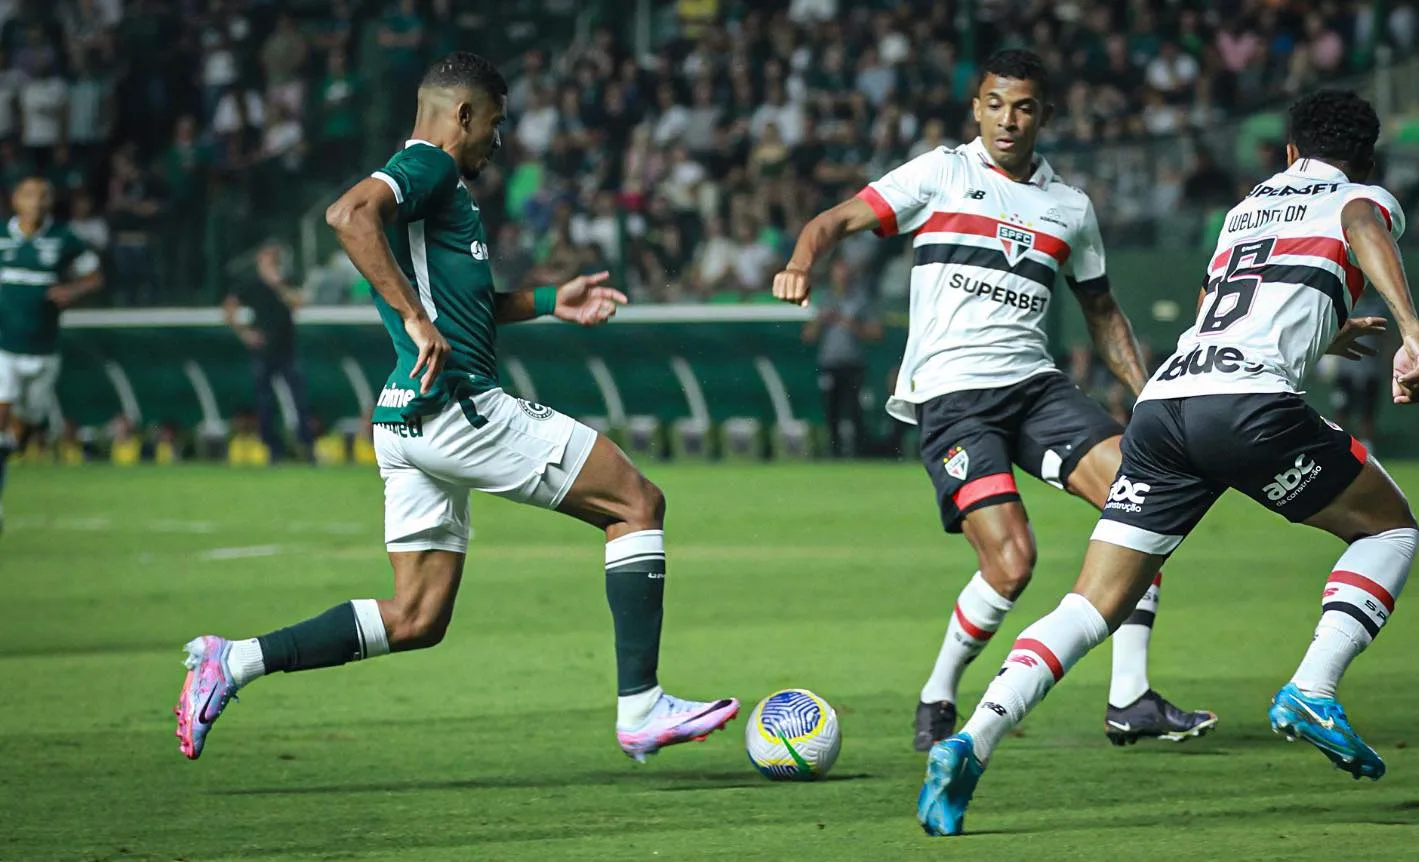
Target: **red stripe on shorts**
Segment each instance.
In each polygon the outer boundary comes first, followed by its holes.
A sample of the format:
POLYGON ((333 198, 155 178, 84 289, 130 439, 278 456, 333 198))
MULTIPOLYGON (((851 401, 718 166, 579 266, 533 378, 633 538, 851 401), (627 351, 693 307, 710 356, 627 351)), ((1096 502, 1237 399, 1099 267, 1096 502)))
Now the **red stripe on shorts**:
POLYGON ((1336 583, 1348 585, 1362 590, 1370 594, 1384 605, 1387 611, 1392 613, 1394 609, 1395 599, 1385 588, 1374 581, 1364 576, 1353 572, 1337 570, 1332 572, 1327 583, 1336 583))
POLYGON ((1352 436, 1350 444, 1350 453, 1362 464, 1366 462, 1368 457, 1368 452, 1365 446, 1356 438, 1352 436))
POLYGON ((970 506, 989 497, 1010 494, 1018 494, 1018 489, 1012 473, 1000 473, 977 478, 966 483, 951 497, 957 509, 963 511, 970 506))

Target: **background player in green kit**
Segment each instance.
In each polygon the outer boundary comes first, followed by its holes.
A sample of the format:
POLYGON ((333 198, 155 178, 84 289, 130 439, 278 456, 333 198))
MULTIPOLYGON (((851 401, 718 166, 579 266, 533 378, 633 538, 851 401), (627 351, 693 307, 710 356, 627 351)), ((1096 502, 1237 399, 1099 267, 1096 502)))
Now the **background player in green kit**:
POLYGON ((58 337, 60 311, 103 286, 98 255, 64 225, 58 225, 52 220, 53 192, 49 182, 33 176, 18 183, 12 198, 14 214, 0 238, 0 493, 3 493, 8 455, 21 448, 28 433, 47 419, 54 405, 54 388, 60 369, 58 337), (21 428, 18 435, 11 433, 15 419, 21 428))
POLYGON ((664 694, 657 675, 665 570, 663 530, 665 499, 612 441, 552 409, 511 397, 498 386, 495 356, 496 325, 548 315, 585 325, 603 323, 626 297, 603 284, 607 273, 575 278, 559 287, 509 294, 494 293, 487 240, 477 206, 466 187, 500 146, 499 127, 505 119, 507 83, 489 62, 469 53, 455 53, 433 64, 420 85, 414 134, 383 168, 354 187, 326 211, 328 220, 351 259, 375 289, 378 310, 395 346, 396 362, 374 410, 375 446, 385 487, 385 541, 394 572, 394 598, 352 600, 288 628, 238 642, 207 634, 187 644, 189 670, 177 706, 179 747, 188 758, 200 757, 208 731, 238 689, 264 673, 313 669, 439 643, 450 621, 467 549, 469 489, 564 513, 606 531, 606 590, 614 623, 618 677, 617 738, 624 752, 639 761, 665 746, 702 738, 737 715, 738 701, 692 702, 664 694))

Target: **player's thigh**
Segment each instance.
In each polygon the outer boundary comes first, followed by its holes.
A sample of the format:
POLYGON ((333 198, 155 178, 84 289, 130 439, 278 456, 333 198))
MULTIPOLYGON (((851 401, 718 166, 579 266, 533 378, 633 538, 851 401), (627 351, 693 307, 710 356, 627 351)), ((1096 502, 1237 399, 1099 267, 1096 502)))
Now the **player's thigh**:
POLYGON ((1308 525, 1325 530, 1348 542, 1394 529, 1415 527, 1415 520, 1411 508, 1403 492, 1378 462, 1370 456, 1355 478, 1325 508, 1303 521, 1308 525))
POLYGON ((432 474, 409 458, 409 444, 417 430, 408 426, 376 424, 373 431, 376 456, 384 486, 385 542, 392 560, 396 554, 419 554, 430 551, 441 551, 461 555, 466 552, 470 527, 467 487, 449 479, 432 474))
POLYGON ((20 400, 16 406, 22 420, 33 423, 39 423, 49 418, 55 404, 55 392, 61 369, 61 359, 57 354, 32 358, 30 367, 22 379, 20 400))
POLYGON ((402 451, 409 462, 431 476, 461 488, 492 494, 515 502, 556 510, 570 491, 591 453, 598 436, 592 429, 551 408, 508 395, 499 388, 450 405, 436 415, 425 418, 402 444, 402 451))
POLYGON ((1019 465, 1032 475, 1058 488, 1066 489, 1101 506, 1119 463, 1118 442, 1124 429, 1102 405, 1082 391, 1063 374, 1051 372, 1027 381, 1031 404, 1020 425, 1017 447, 1019 465))
POLYGON ((1111 544, 1162 560, 1174 551, 1208 511, 1223 489, 1205 476, 1189 452, 1189 430, 1183 419, 1181 398, 1140 402, 1120 444, 1121 462, 1101 508, 1101 515, 1091 539, 1111 544))
POLYGON ((965 517, 975 512, 1008 503, 1019 503, 1020 497, 1013 473, 1013 454, 1009 440, 1011 416, 1009 406, 1002 403, 1003 390, 982 390, 947 394, 918 406, 917 417, 921 433, 921 455, 925 469, 933 485, 943 527, 947 533, 962 533, 965 517))
MULTIPOLYGON (((21 399, 23 381, 20 356, 0 350, 0 407, 8 411, 21 399)), ((0 431, 6 430, 0 426, 0 431)))
MULTIPOLYGON (((1293 523, 1309 523, 1327 509, 1332 509, 1323 521, 1341 529, 1346 524, 1333 507, 1367 470, 1368 452, 1352 435, 1322 417, 1298 395, 1285 393, 1190 398, 1188 425, 1207 429, 1213 439, 1199 440, 1205 450, 1214 453, 1220 474, 1224 470, 1230 485, 1293 523)), ((1343 500, 1354 509, 1348 520, 1357 526, 1372 518, 1381 520, 1409 511, 1402 496, 1377 466, 1357 488, 1379 495, 1373 500, 1361 500, 1355 493, 1343 500)))
POLYGON ((603 435, 596 435, 585 462, 568 491, 557 507, 558 511, 602 529, 628 531, 660 528, 664 523, 665 501, 662 491, 646 478, 615 443, 603 435))

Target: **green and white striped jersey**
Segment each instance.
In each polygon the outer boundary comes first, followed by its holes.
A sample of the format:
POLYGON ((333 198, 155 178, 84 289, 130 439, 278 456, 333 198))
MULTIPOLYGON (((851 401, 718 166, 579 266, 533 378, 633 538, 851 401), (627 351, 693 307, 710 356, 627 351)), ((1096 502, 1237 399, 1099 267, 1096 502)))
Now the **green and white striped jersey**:
POLYGON ((494 285, 488 246, 478 207, 461 178, 453 157, 426 141, 411 140, 372 176, 386 183, 395 194, 398 215, 385 231, 396 261, 415 288, 425 311, 452 348, 442 376, 429 395, 417 397, 418 381, 409 377, 418 353, 398 314, 377 294, 374 301, 395 348, 396 365, 378 399, 373 416, 374 422, 397 422, 436 412, 450 401, 497 387, 494 285))
POLYGON ((88 275, 99 270, 99 256, 65 226, 48 219, 32 236, 26 237, 20 229, 18 218, 10 218, 6 232, 0 235, 0 350, 23 355, 47 355, 57 353, 60 309, 47 299, 47 293, 54 285, 88 275))

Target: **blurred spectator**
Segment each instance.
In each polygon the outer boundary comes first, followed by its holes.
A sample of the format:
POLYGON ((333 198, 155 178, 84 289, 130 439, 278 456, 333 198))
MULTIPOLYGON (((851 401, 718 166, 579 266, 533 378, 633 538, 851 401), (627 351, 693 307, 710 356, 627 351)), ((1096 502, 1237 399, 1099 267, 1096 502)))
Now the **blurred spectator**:
POLYGON ((803 338, 806 343, 817 345, 818 380, 829 437, 831 454, 834 458, 862 454, 870 448, 866 435, 861 399, 861 391, 867 369, 863 343, 881 340, 882 328, 871 311, 868 295, 854 286, 854 274, 845 260, 838 258, 831 263, 828 290, 814 292, 815 317, 804 326, 803 338), (844 424, 850 434, 844 440, 844 424))
POLYGON ((85 159, 99 155, 93 151, 112 136, 116 113, 115 84, 112 77, 98 68, 96 56, 87 51, 79 54, 74 61, 74 78, 69 87, 68 99, 67 138, 69 144, 85 159))
POLYGON ((423 72, 423 59, 420 50, 424 40, 424 22, 419 12, 416 0, 394 0, 381 21, 378 37, 378 45, 383 49, 390 73, 393 92, 402 94, 412 92, 423 72))
POLYGON ((68 82, 59 74, 51 52, 40 56, 33 66, 33 75, 21 85, 20 98, 22 123, 21 140, 33 162, 42 167, 47 166, 54 146, 64 140, 68 116, 68 82))
POLYGON ((1193 169, 1184 181, 1183 194, 1184 200, 1191 205, 1204 208, 1219 207, 1231 207, 1234 203, 1234 182, 1231 176, 1217 164, 1210 151, 1204 148, 1197 148, 1193 169))
MULTIPOLYGON (((1333 363, 1335 377, 1331 397, 1332 414, 1339 425, 1353 431, 1367 448, 1373 448, 1377 411, 1383 397, 1388 394, 1389 353, 1383 346, 1389 342, 1372 337, 1366 340, 1370 346, 1379 348, 1376 355, 1349 361, 1332 355, 1322 358, 1328 363, 1333 363)), ((1373 289, 1367 289, 1355 304, 1352 314, 1353 317, 1370 316, 1389 317, 1386 305, 1373 289)))
POLYGON ((318 129, 316 140, 321 154, 317 168, 325 179, 333 182, 341 180, 353 170, 358 151, 360 132, 360 99, 363 93, 363 83, 348 69, 346 54, 340 49, 328 54, 327 70, 316 91, 318 129))
POLYGON ((533 89, 527 109, 517 121, 516 128, 516 141, 533 156, 543 156, 550 147, 552 140, 558 129, 559 119, 557 108, 552 104, 550 94, 546 89, 533 89))
POLYGON ((0 139, 7 140, 13 138, 19 130, 19 99, 22 86, 26 80, 25 74, 13 66, 8 50, 0 49, 0 139))
POLYGON ((1171 41, 1162 42, 1160 53, 1149 62, 1146 69, 1146 80, 1149 86, 1164 96, 1168 101, 1176 103, 1188 94, 1196 82, 1199 72, 1199 65, 1192 55, 1179 51, 1177 45, 1171 41))
POLYGON ((86 165, 75 160, 71 149, 67 144, 61 143, 54 147, 46 174, 54 190, 56 202, 60 207, 68 206, 74 194, 87 188, 89 181, 86 165))
POLYGON ((278 405, 274 382, 279 378, 287 388, 295 411, 296 431, 309 457, 312 441, 304 378, 298 362, 294 313, 301 305, 300 292, 287 280, 283 250, 278 242, 266 242, 257 253, 257 277, 223 299, 224 318, 250 353, 260 436, 275 461, 285 455, 285 438, 277 423, 278 405), (250 311, 250 323, 243 323, 239 317, 242 307, 250 311))
POLYGON ((117 296, 131 304, 143 304, 151 301, 153 286, 153 267, 151 253, 151 230, 160 209, 148 178, 135 162, 131 145, 115 152, 111 164, 108 194, 108 218, 113 230, 113 273, 117 296))
POLYGON ((288 116, 299 117, 303 110, 304 104, 305 80, 299 75, 306 61, 308 50, 305 37, 298 28, 290 12, 283 12, 278 15, 275 31, 267 39, 261 48, 260 59, 266 82, 268 104, 283 106, 288 116))
POLYGON ((74 195, 70 204, 69 227, 74 234, 83 240, 101 256, 106 259, 110 241, 110 230, 106 221, 96 210, 93 199, 87 190, 79 190, 74 195))
POLYGON ((348 57, 354 49, 357 26, 351 0, 332 0, 329 14, 313 22, 310 27, 310 42, 314 49, 325 57, 335 54, 342 54, 348 57))

